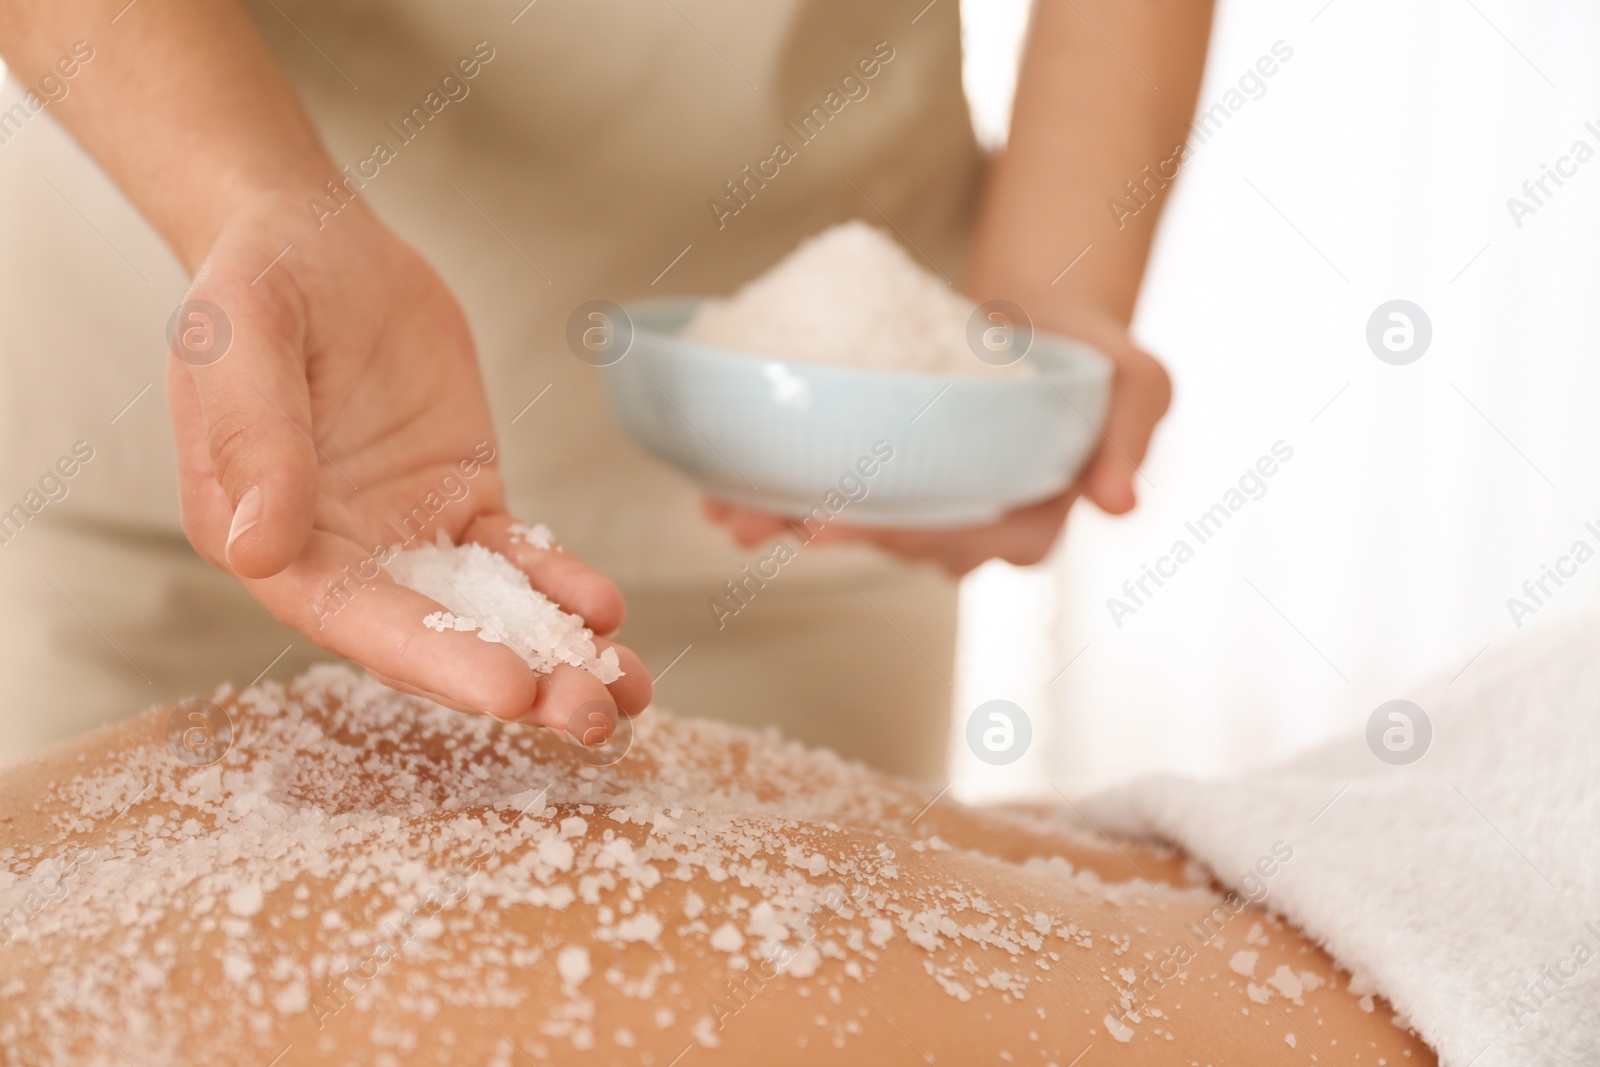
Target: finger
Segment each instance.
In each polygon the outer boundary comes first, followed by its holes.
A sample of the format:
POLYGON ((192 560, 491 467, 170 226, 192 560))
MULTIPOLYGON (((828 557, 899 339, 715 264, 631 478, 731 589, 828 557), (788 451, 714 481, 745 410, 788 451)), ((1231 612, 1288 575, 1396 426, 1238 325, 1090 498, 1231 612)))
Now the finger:
POLYGON ((624 674, 606 687, 584 669, 566 665, 557 667, 541 684, 540 695, 533 710, 523 721, 562 730, 587 745, 601 744, 615 731, 620 716, 635 717, 647 708, 651 698, 652 685, 643 664, 631 650, 601 638, 596 643, 600 651, 615 647, 624 674))
POLYGON ((192 378, 187 370, 170 369, 167 380, 168 403, 173 426, 179 485, 180 521, 186 537, 199 556, 211 565, 225 571, 229 569, 222 551, 233 512, 231 502, 213 476, 203 414, 192 378))
POLYGON ((484 545, 506 557, 527 575, 533 587, 548 596, 567 612, 580 616, 589 628, 599 634, 613 633, 621 626, 626 614, 625 601, 620 591, 610 579, 572 553, 557 546, 540 548, 513 534, 513 528, 521 524, 509 514, 481 515, 464 530, 462 540, 484 545))
POLYGON ((253 287, 243 265, 269 261, 277 250, 229 247, 225 235, 195 280, 175 327, 168 373, 177 380, 186 377, 193 392, 184 391, 189 408, 177 430, 203 439, 206 448, 180 447, 188 461, 182 471, 189 497, 196 506, 195 530, 209 558, 221 558, 241 577, 261 578, 278 572, 297 556, 312 527, 319 469, 317 454, 310 435, 311 419, 303 349, 303 312, 291 283, 277 281, 281 272, 253 287))
POLYGON ((773 538, 792 531, 798 520, 729 505, 723 502, 707 500, 705 508, 707 516, 714 521, 726 526, 737 544, 746 548, 765 543, 773 538))
POLYGON ((1010 512, 995 522, 965 527, 931 528, 901 528, 867 527, 833 524, 825 528, 816 540, 865 541, 907 559, 933 562, 955 577, 961 577, 988 560, 996 558, 1018 565, 1032 565, 1044 559, 1059 538, 1066 516, 1078 495, 1073 489, 1010 512))
POLYGON ((1119 354, 1112 384, 1111 400, 1102 430, 1102 442, 1081 480, 1084 495, 1109 514, 1122 514, 1132 509, 1138 500, 1133 480, 1144 458, 1155 427, 1171 403, 1171 381, 1166 371, 1154 357, 1131 347, 1119 354))
POLYGON ((631 649, 605 638, 597 638, 595 642, 598 651, 602 652, 609 647, 616 650, 623 675, 606 687, 624 716, 636 716, 647 708, 653 697, 653 682, 643 663, 631 649))
MULTIPOLYGON (((616 704, 605 685, 583 668, 561 664, 541 678, 538 695, 531 709, 521 718, 523 722, 562 730, 582 736, 594 725, 589 719, 589 712, 598 709, 609 709, 608 716, 613 728, 618 717, 616 704), (574 723, 581 723, 580 728, 575 730, 574 723)), ((609 737, 612 729, 605 729, 604 736, 609 737)), ((597 739, 587 743, 598 743, 597 739)))
POLYGON ((333 653, 357 663, 398 688, 425 695, 448 707, 510 721, 526 718, 541 697, 538 676, 507 646, 482 640, 476 632, 433 631, 422 620, 442 608, 435 601, 389 580, 355 543, 324 532, 314 532, 299 559, 269 579, 245 579, 247 588, 273 615, 333 653))

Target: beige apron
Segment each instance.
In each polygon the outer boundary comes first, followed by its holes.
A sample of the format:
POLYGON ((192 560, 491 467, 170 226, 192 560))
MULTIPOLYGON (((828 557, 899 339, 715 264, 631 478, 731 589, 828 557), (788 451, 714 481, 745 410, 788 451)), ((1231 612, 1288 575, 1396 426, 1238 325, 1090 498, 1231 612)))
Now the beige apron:
MULTIPOLYGON (((719 631, 706 602, 751 558, 703 520, 692 486, 627 443, 605 407, 602 373, 574 357, 565 344, 566 318, 585 300, 727 292, 820 228, 849 216, 895 227, 948 276, 959 278, 980 162, 961 90, 957 6, 790 0, 751 5, 712 0, 500 0, 321 3, 260 0, 254 16, 304 96, 336 160, 366 178, 360 194, 435 264, 465 306, 480 351, 514 511, 550 524, 565 542, 622 583, 632 609, 623 636, 656 672, 692 644, 662 682, 660 702, 686 711, 767 723, 914 774, 937 775, 945 734, 955 594, 946 580, 860 549, 811 549, 751 609, 719 631)), ((0 759, 152 701, 230 681, 246 683, 288 644, 274 677, 319 654, 194 561, 181 542, 163 382, 164 324, 187 284, 171 253, 45 111, 0 142, 0 511, 11 506, 81 440, 94 455, 0 552, 0 664, 8 693, 0 759)))

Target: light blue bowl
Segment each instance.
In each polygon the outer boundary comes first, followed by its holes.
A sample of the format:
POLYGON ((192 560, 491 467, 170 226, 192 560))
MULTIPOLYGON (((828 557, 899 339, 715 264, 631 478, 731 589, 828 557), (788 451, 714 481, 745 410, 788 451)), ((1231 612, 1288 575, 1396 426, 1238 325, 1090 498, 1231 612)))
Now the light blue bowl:
POLYGON ((1051 497, 1069 485, 1096 446, 1109 394, 1111 363, 1100 351, 1074 340, 1036 332, 1026 358, 1036 372, 1009 378, 885 371, 757 357, 680 340, 676 334, 694 314, 694 300, 666 300, 632 305, 633 339, 623 358, 606 369, 611 405, 620 424, 637 445, 687 474, 709 494, 737 505, 792 517, 826 517, 863 526, 957 526, 988 522, 1014 508, 1051 497))

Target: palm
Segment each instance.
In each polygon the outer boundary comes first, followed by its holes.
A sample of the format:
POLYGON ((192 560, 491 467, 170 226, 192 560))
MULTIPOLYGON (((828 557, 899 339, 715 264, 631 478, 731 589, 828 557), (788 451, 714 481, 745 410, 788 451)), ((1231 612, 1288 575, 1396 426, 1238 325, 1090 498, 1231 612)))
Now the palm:
POLYGON ((196 279, 189 298, 212 301, 232 324, 233 344, 220 359, 199 367, 176 357, 170 361, 169 390, 178 447, 185 530, 202 556, 237 575, 272 614, 391 683, 462 709, 562 726, 578 708, 599 699, 636 713, 649 701, 649 680, 635 656, 619 647, 626 675, 609 688, 576 668, 560 668, 541 684, 509 650, 458 633, 432 633, 419 621, 437 605, 380 577, 376 565, 390 550, 438 536, 481 542, 507 555, 547 594, 603 634, 621 624, 622 600, 610 581, 569 554, 513 542, 495 458, 491 420, 467 325, 454 298, 424 261, 365 214, 351 209, 319 231, 303 209, 271 202, 242 215, 224 231, 196 279), (261 521, 228 544, 235 509, 251 486, 260 490, 261 521))

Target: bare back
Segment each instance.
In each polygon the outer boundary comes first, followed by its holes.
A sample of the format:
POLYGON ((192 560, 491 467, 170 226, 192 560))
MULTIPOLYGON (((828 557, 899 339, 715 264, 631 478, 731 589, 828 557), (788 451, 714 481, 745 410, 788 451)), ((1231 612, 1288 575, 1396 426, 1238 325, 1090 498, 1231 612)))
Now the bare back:
POLYGON ((163 709, 89 736, 1 774, 0 1044, 15 1061, 51 1063, 579 1063, 644 1065, 854 1063, 1188 1064, 1435 1063, 1431 1052, 1302 937, 1256 907, 1186 882, 1181 858, 1093 841, 1042 820, 965 808, 777 738, 655 713, 640 720, 633 750, 614 766, 588 766, 553 732, 452 713, 330 667, 291 684, 218 697, 235 735, 220 763, 196 767, 173 754, 163 709))

